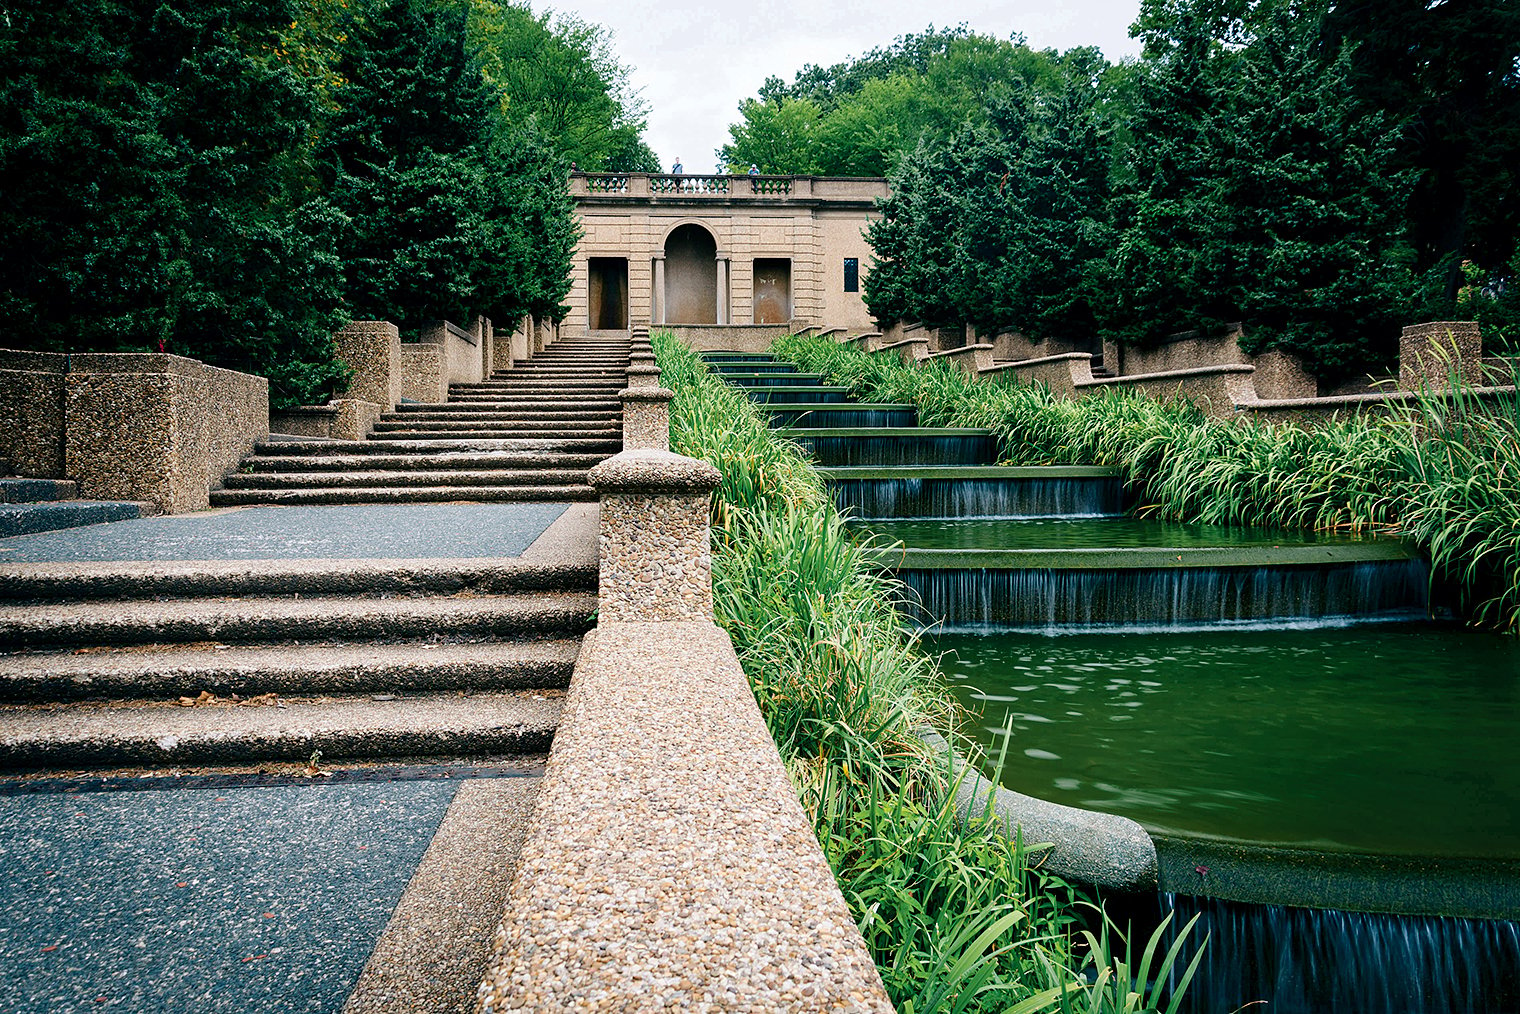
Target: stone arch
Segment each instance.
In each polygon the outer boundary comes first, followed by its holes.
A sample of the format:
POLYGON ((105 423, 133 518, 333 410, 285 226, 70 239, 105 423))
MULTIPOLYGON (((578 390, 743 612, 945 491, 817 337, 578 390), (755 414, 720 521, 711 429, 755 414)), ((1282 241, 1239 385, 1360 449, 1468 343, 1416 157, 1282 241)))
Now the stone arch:
POLYGON ((664 243, 665 267, 665 322, 675 324, 716 324, 718 320, 718 283, 717 242, 713 233, 703 225, 692 222, 678 225, 669 232, 664 243))

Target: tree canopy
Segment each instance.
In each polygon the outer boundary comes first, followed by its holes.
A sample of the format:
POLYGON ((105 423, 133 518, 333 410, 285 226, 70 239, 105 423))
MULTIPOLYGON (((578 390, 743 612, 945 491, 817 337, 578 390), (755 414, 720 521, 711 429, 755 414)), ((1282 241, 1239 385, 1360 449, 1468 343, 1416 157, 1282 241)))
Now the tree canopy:
POLYGON ((314 401, 341 386, 346 367, 334 359, 330 334, 347 319, 375 317, 411 328, 426 318, 561 313, 575 233, 564 173, 573 160, 588 168, 654 168, 642 135, 644 111, 602 28, 573 19, 536 17, 526 6, 479 0, 210 0, 192 5, 85 0, 11 0, 0 11, 0 222, 9 240, 0 253, 0 345, 68 351, 167 351, 269 376, 276 403, 314 401))
POLYGON ((966 30, 927 31, 829 68, 806 66, 790 84, 773 77, 742 109, 723 156, 776 172, 888 173, 893 191, 868 234, 876 257, 865 283, 868 306, 879 320, 913 319, 1087 342, 1151 343, 1182 331, 1212 331, 1243 323, 1249 348, 1283 347, 1327 379, 1375 367, 1391 358, 1400 325, 1418 319, 1480 319, 1496 345, 1520 346, 1520 189, 1520 8, 1501 0, 1372 4, 1363 0, 1145 0, 1132 32, 1144 45, 1142 58, 1111 66, 1096 51, 1040 52, 966 30))

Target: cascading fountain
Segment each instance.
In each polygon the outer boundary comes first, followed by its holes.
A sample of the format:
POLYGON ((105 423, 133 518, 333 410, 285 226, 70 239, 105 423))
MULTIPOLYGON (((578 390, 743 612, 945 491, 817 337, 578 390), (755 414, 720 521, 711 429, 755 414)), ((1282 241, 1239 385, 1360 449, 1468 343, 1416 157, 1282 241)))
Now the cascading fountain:
POLYGON ((906 406, 853 404, 845 389, 755 355, 708 354, 713 368, 744 390, 817 459, 835 498, 912 594, 904 609, 921 621, 968 705, 984 713, 987 755, 1004 755, 1002 782, 1032 796, 1139 820, 1157 847, 1160 892, 1127 904, 1146 921, 1174 911, 1174 928, 1195 914, 1212 942, 1189 994, 1194 1011, 1234 1010, 1262 1000, 1275 1012, 1520 1011, 1520 794, 1513 776, 1520 766, 1520 650, 1509 640, 1429 622, 1425 562, 1397 542, 1164 524, 1126 517, 1125 491, 1114 471, 1098 468, 1013 468, 996 465, 996 443, 988 431, 915 427, 906 406))

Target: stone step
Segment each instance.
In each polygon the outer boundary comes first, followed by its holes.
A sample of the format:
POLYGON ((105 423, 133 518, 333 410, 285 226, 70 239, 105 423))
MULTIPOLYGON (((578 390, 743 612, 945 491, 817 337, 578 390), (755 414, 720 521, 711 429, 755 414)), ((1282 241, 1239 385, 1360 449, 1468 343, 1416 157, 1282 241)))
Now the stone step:
POLYGON ((526 454, 615 453, 621 449, 621 441, 604 439, 516 439, 442 439, 374 442, 370 441, 348 441, 327 443, 261 442, 255 446, 255 456, 268 454, 317 458, 334 456, 385 455, 404 453, 427 454, 497 452, 503 454, 526 454))
POLYGON ((349 448, 364 447, 364 453, 337 453, 321 455, 304 455, 277 453, 246 458, 241 466, 246 474, 283 472, 395 470, 403 475, 413 471, 434 471, 451 469, 484 470, 588 469, 606 459, 607 453, 585 452, 418 453, 397 453, 393 446, 347 444, 349 448))
POLYGON ((152 504, 139 502, 110 501, 66 500, 23 503, 0 503, 0 537, 17 536, 151 516, 158 512, 152 504))
POLYGON ((346 560, 336 567, 331 560, 287 559, 204 561, 98 561, 0 566, 0 599, 31 603, 195 597, 221 598, 454 595, 464 593, 487 595, 549 591, 595 592, 599 578, 594 546, 580 558, 548 562, 518 557, 472 559, 346 560))
POLYGON ((497 398, 507 398, 531 394, 560 395, 574 393, 585 395, 594 395, 604 398, 613 398, 627 386, 625 381, 592 384, 569 381, 557 382, 552 380, 532 381, 525 380, 520 382, 490 387, 478 386, 451 388, 448 401, 453 402, 466 399, 497 398))
POLYGON ((258 643, 316 639, 364 640, 439 637, 561 637, 583 634, 597 605, 594 594, 542 592, 516 595, 385 598, 342 597, 207 599, 160 601, 135 600, 0 607, 0 645, 18 647, 122 645, 208 641, 258 643))
POLYGON ((473 426, 443 424, 437 428, 422 426, 408 426, 393 430, 378 430, 370 435, 370 441, 410 441, 445 438, 456 439, 549 439, 555 440, 588 439, 621 440, 622 426, 568 427, 563 424, 551 424, 540 427, 526 426, 518 424, 480 424, 473 426))
POLYGON ((585 410, 563 409, 552 411, 532 411, 509 406, 499 409, 484 409, 477 411, 456 411, 452 412, 436 411, 390 412, 381 414, 380 423, 451 422, 495 422, 533 421, 598 422, 609 424, 621 422, 621 413, 610 409, 598 410, 585 410))
POLYGON ((577 639, 421 644, 417 643, 254 647, 196 644, 146 650, 139 648, 95 649, 86 654, 54 651, 0 655, 0 701, 34 703, 103 699, 133 700, 193 698, 204 692, 226 698, 236 695, 246 698, 269 693, 291 696, 342 694, 410 694, 432 692, 525 689, 561 689, 567 686, 580 645, 577 639))
POLYGON ((590 432, 621 433, 621 419, 607 416, 573 419, 514 418, 505 412, 506 418, 492 418, 492 414, 483 414, 485 418, 479 418, 475 414, 437 418, 411 416, 396 420, 384 420, 377 422, 370 439, 376 439, 375 435, 409 431, 421 433, 458 434, 471 429, 508 434, 516 432, 529 435, 546 432, 580 436, 590 432))
POLYGON ((0 503, 35 503, 49 501, 73 500, 78 498, 77 482, 63 479, 6 477, 0 479, 0 503))
POLYGON ((399 472, 395 471, 262 473, 228 475, 224 481, 226 490, 277 489, 298 486, 314 489, 336 487, 356 488, 373 487, 458 486, 524 486, 541 485, 574 486, 584 485, 588 469, 552 469, 532 470, 515 470, 479 471, 451 470, 399 472))
POLYGON ((415 415, 466 415, 497 412, 554 414, 579 412, 613 415, 621 415, 621 400, 617 398, 581 398, 558 397, 550 399, 516 399, 486 403, 405 403, 398 405, 394 412, 383 414, 382 418, 392 417, 403 418, 415 415))
POLYGON ((184 707, 175 702, 0 707, 0 767, 15 769, 307 760, 319 751, 323 761, 345 758, 484 755, 543 752, 550 746, 564 701, 561 690, 494 692, 474 695, 440 694, 377 702, 368 696, 282 701, 284 706, 216 705, 184 707))
MULTIPOLYGON (((273 488, 213 491, 211 501, 212 507, 324 505, 402 503, 513 503, 518 502, 563 503, 590 502, 598 499, 596 492, 588 485, 417 486, 397 485, 388 486, 356 487, 337 486, 314 489, 304 487, 283 489, 273 488)), ((405 476, 398 476, 398 482, 405 482, 405 476)))

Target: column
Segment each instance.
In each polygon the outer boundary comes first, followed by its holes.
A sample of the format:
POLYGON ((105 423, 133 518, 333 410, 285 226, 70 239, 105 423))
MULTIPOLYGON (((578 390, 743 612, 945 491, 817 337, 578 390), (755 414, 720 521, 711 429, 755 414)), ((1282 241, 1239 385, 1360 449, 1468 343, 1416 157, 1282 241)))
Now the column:
POLYGON ((730 323, 729 316, 729 258, 720 254, 717 259, 717 291, 716 324, 721 325, 726 325, 730 323))
POLYGON ((665 307, 665 259, 663 255, 653 257, 654 273, 652 288, 652 323, 658 325, 666 324, 665 307))

